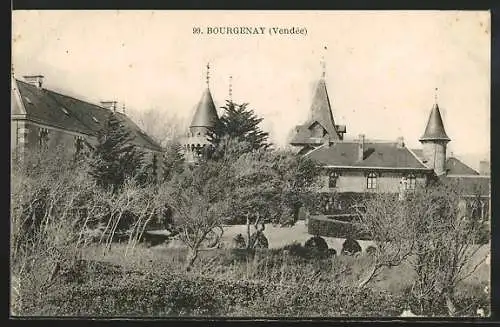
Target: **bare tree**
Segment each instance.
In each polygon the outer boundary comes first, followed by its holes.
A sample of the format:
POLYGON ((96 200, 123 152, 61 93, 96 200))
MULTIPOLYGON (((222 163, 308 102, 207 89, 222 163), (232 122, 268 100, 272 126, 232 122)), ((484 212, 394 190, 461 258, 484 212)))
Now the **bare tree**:
POLYGON ((77 262, 80 255, 80 249, 87 244, 85 230, 90 225, 95 224, 95 217, 99 216, 101 208, 100 196, 96 194, 96 184, 88 179, 85 169, 66 157, 60 157, 57 151, 53 153, 49 152, 42 154, 35 152, 26 154, 24 160, 14 164, 11 174, 11 273, 21 286, 17 299, 22 301, 23 295, 43 297, 46 291, 53 285, 56 278, 67 263, 71 266, 77 262))
POLYGON ((412 309, 419 314, 433 314, 444 311, 451 316, 456 315, 458 311, 453 299, 457 285, 472 274, 487 257, 475 260, 481 246, 477 241, 482 227, 471 218, 465 210, 463 191, 457 186, 452 187, 439 184, 433 184, 426 187, 419 187, 415 190, 407 193, 405 197, 400 197, 396 194, 374 194, 366 197, 361 203, 356 224, 363 231, 369 233, 377 248, 372 255, 372 265, 365 277, 359 283, 358 287, 364 287, 378 276, 385 267, 397 266, 405 262, 409 263, 414 269, 416 276, 411 292, 411 297, 416 300, 418 307, 412 309))
POLYGON ((391 194, 369 194, 356 207, 358 218, 354 223, 361 232, 369 234, 376 246, 376 251, 371 255, 372 264, 365 277, 359 282, 358 287, 360 288, 364 287, 378 276, 384 268, 398 266, 412 254, 416 243, 416 235, 414 229, 414 223, 411 216, 407 213, 411 211, 407 202, 399 201, 397 195, 391 194))
POLYGON ((473 274, 482 263, 486 260, 487 256, 477 257, 482 246, 478 241, 482 230, 481 224, 472 217, 465 204, 464 191, 458 186, 435 185, 429 188, 418 190, 410 200, 414 203, 412 215, 417 224, 417 234, 415 251, 409 262, 415 270, 416 276, 411 292, 418 305, 415 309, 421 314, 439 314, 443 305, 448 315, 454 316, 460 313, 455 304, 454 295, 457 285, 473 274))
POLYGON ((130 111, 129 115, 145 132, 161 145, 164 146, 170 141, 177 139, 187 131, 187 121, 176 115, 155 107, 142 111, 136 110, 130 111))

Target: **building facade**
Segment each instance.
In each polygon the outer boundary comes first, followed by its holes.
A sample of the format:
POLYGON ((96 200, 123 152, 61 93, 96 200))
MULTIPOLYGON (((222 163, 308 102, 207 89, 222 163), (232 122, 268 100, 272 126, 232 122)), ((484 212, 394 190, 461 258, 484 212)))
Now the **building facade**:
MULTIPOLYGON (((298 154, 311 158, 324 168, 319 192, 324 194, 321 206, 325 214, 341 215, 353 213, 348 210, 357 197, 370 192, 395 193, 403 194, 407 190, 415 189, 419 185, 426 185, 430 179, 438 178, 447 183, 453 183, 468 190, 465 202, 468 207, 478 207, 482 218, 486 219, 489 213, 490 193, 490 175, 482 175, 456 158, 446 156, 446 146, 451 141, 446 133, 437 102, 431 110, 424 134, 419 140, 423 149, 411 149, 407 147, 402 136, 392 141, 371 140, 362 135, 352 139, 345 139, 346 125, 336 125, 326 85, 324 72, 317 84, 310 110, 310 118, 303 124, 295 127, 290 144, 298 148, 298 154)), ((486 172, 489 166, 487 162, 483 162, 482 166, 486 172)))
POLYGON ((25 76, 23 80, 18 80, 12 74, 11 79, 11 152, 22 158, 36 149, 45 149, 50 150, 58 148, 64 149, 63 153, 70 155, 76 154, 84 148, 84 141, 93 146, 97 143, 97 134, 102 128, 110 113, 113 112, 123 125, 134 137, 131 142, 141 149, 146 154, 146 158, 156 156, 160 163, 163 151, 160 145, 156 142, 143 131, 125 114, 116 110, 117 101, 105 101, 98 105, 94 104, 47 89, 43 87, 43 76, 39 75, 33 76, 25 76))

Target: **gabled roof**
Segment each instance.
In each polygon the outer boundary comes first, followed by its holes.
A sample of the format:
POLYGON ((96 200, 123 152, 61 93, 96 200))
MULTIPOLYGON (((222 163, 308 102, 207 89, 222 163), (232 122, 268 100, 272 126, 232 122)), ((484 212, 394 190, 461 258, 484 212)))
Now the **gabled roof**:
POLYGON ((368 141, 364 143, 364 149, 363 160, 358 160, 358 153, 359 143, 354 141, 344 141, 333 143, 319 147, 306 155, 310 158, 316 161, 323 166, 356 167, 395 169, 417 169, 430 170, 418 160, 418 159, 407 147, 398 147, 398 142, 370 142, 368 141))
POLYGON ((421 149, 411 149, 411 150, 421 161, 425 161, 426 160, 423 154, 423 150, 421 149))
MULTIPOLYGON (((102 128, 111 110, 87 102, 46 89, 40 89, 33 85, 19 80, 16 80, 21 99, 26 110, 27 119, 35 121, 39 123, 71 131, 89 135, 96 136, 98 131, 102 128)), ((134 137, 133 143, 140 146, 156 151, 161 151, 161 146, 144 133, 132 120, 122 113, 117 113, 117 116, 134 137)))
POLYGON ((206 88, 198 104, 190 126, 191 127, 204 127, 213 128, 218 120, 218 116, 212 96, 210 92, 209 88, 206 88))
POLYGON ((17 83, 17 82, 13 76, 11 76, 11 114, 14 115, 21 115, 25 114, 25 113, 20 96, 19 89, 17 83))
POLYGON ((473 169, 458 159, 454 157, 451 157, 446 160, 445 167, 446 171, 448 175, 470 175, 474 176, 481 175, 477 171, 473 169))
POLYGON ((433 140, 437 140, 450 141, 450 139, 447 135, 445 131, 438 104, 436 103, 433 107, 431 111, 425 131, 423 135, 420 139, 420 141, 433 140))
MULTIPOLYGON (((328 132, 323 124, 315 120, 310 119, 305 123, 301 125, 296 126, 295 130, 295 134, 294 134, 290 144, 294 145, 315 144, 321 144, 326 140, 331 139, 328 134, 324 136, 320 138, 316 137, 313 137, 311 127, 316 124, 318 124, 322 127, 328 132)), ((336 139, 335 136, 332 140, 336 139)))

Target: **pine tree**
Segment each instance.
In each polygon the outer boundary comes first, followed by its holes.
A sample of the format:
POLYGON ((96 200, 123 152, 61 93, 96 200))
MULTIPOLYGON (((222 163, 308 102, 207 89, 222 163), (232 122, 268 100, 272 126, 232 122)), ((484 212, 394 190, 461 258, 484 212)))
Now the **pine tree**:
POLYGON ((113 112, 111 112, 108 117, 103 128, 98 132, 97 143, 92 154, 92 159, 90 163, 90 175, 95 179, 97 184, 104 188, 110 188, 115 192, 123 185, 127 178, 134 178, 142 164, 143 153, 132 144, 133 137, 129 131, 128 132, 113 112))
POLYGON ((173 141, 167 144, 163 162, 163 180, 170 180, 174 174, 182 172, 184 161, 184 157, 182 151, 181 146, 177 141, 173 141))
POLYGON ((139 184, 143 186, 157 183, 158 179, 158 157, 156 153, 153 153, 147 161, 143 159, 143 161, 146 161, 140 168, 135 178, 139 184))
POLYGON ((243 152, 248 152, 259 149, 267 149, 272 144, 268 143, 269 133, 262 131, 259 125, 264 119, 257 117, 253 110, 248 107, 248 102, 240 105, 228 100, 223 108, 225 113, 220 118, 209 138, 210 141, 216 149, 219 148, 214 155, 214 159, 220 156, 220 148, 224 139, 236 140, 242 144, 246 144, 246 149, 243 149, 243 152))

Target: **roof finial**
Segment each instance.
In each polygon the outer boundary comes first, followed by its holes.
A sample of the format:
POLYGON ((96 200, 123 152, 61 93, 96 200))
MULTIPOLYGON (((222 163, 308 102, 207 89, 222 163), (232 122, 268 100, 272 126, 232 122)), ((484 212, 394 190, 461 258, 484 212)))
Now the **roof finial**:
POLYGON ((438 89, 436 86, 435 90, 434 95, 435 104, 437 105, 438 99, 438 89))
POLYGON ((122 105, 122 111, 124 115, 126 112, 126 107, 124 102, 122 105))
POLYGON ((209 87, 209 83, 210 75, 209 77, 210 71, 210 63, 208 62, 206 66, 207 69, 206 74, 206 79, 207 87, 209 87))
POLYGON ((327 49, 327 46, 324 46, 323 50, 324 50, 322 55, 321 58, 322 74, 322 78, 325 78, 326 76, 326 65, 324 52, 325 53, 327 49))
POLYGON ((232 101, 232 75, 230 75, 229 78, 229 99, 231 103, 232 101))

